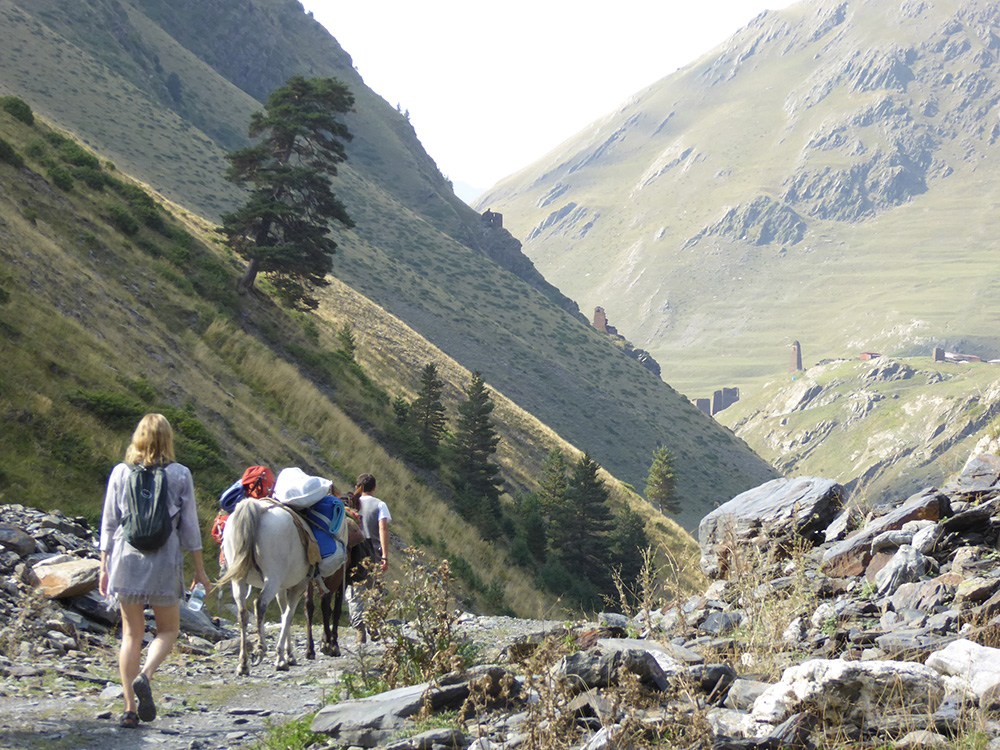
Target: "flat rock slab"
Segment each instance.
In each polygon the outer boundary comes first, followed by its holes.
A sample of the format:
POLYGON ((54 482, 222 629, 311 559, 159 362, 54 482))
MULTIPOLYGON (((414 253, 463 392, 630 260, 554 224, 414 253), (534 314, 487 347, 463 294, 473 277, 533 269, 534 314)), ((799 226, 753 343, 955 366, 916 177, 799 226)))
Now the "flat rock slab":
POLYGON ((950 514, 950 503, 948 497, 935 488, 928 488, 909 498, 904 503, 828 549, 824 555, 822 567, 823 572, 834 577, 849 577, 860 576, 866 569, 873 556, 871 544, 874 539, 886 531, 900 529, 907 522, 917 520, 929 520, 936 521, 950 514))
POLYGON ((368 748, 388 744, 403 725, 406 719, 419 713, 426 700, 430 699, 436 705, 459 705, 469 694, 468 685, 464 683, 440 689, 431 687, 430 682, 417 685, 400 688, 363 699, 344 701, 324 707, 316 715, 310 727, 311 731, 329 735, 346 746, 350 745, 368 748))
POLYGON ((910 662, 884 661, 857 661, 814 659, 785 670, 780 682, 766 689, 755 701, 752 712, 753 719, 772 725, 785 721, 796 711, 807 709, 828 721, 864 726, 871 715, 903 715, 911 718, 930 715, 939 707, 945 697, 945 681, 941 674, 927 666, 910 662))
POLYGON ((779 478, 742 493, 705 516, 700 523, 698 532, 701 551, 701 566, 706 575, 715 578, 722 577, 725 572, 726 548, 744 543, 760 535, 770 538, 782 538, 795 534, 815 542, 821 541, 822 533, 841 511, 842 486, 832 480, 812 477, 791 478, 779 478))
POLYGON ((344 701, 326 706, 316 714, 310 728, 314 732, 327 734, 345 746, 373 747, 386 745, 393 740, 408 718, 418 714, 427 704, 432 712, 460 707, 471 692, 473 682, 493 693, 507 672, 501 667, 487 665, 473 669, 450 682, 444 680, 433 684, 428 682, 396 689, 362 699, 344 701))

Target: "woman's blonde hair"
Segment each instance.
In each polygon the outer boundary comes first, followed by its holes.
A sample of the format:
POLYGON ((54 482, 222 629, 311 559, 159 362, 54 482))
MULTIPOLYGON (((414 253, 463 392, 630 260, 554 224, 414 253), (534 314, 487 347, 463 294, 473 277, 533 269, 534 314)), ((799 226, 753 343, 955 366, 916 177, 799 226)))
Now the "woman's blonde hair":
POLYGON ((151 413, 142 418, 135 429, 125 455, 125 462, 131 464, 162 465, 174 462, 175 458, 172 429, 170 423, 163 415, 156 413, 151 413))

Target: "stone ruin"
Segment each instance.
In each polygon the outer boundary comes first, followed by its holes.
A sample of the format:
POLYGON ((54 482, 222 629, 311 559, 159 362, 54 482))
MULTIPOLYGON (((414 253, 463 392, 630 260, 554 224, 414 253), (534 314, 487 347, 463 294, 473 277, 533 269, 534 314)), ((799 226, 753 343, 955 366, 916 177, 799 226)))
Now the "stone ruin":
POLYGON ((738 387, 726 387, 713 392, 712 398, 703 398, 693 399, 692 403, 696 406, 708 416, 714 416, 739 401, 740 396, 738 387))
POLYGON ((661 377, 661 370, 658 362, 645 350, 636 348, 625 337, 618 333, 617 328, 609 324, 607 314, 603 307, 597 306, 594 311, 593 322, 593 328, 617 339, 622 343, 622 347, 625 354, 638 362, 657 377, 661 377))
POLYGON ((483 222, 490 228, 501 229, 503 228, 503 215, 488 209, 481 214, 483 222))
POLYGON ((789 372, 793 373, 798 372, 803 370, 801 347, 799 341, 794 341, 791 346, 791 355, 789 368, 789 372))
POLYGON ((594 313, 593 320, 593 324, 594 328, 604 333, 607 333, 611 335, 617 335, 618 333, 617 328, 609 324, 606 312, 603 307, 597 306, 594 313))
POLYGON ((978 356, 969 354, 964 354, 946 351, 940 347, 933 348, 933 361, 938 362, 969 363, 979 363, 984 362, 982 358, 978 356))

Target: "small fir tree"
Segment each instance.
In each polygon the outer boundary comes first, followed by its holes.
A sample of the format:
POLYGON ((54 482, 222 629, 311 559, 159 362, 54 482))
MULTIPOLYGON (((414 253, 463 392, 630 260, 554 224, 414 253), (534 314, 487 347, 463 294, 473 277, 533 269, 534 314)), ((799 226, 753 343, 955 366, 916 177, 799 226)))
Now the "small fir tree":
POLYGON ((475 372, 472 376, 465 392, 468 399, 458 406, 458 419, 453 442, 452 467, 456 489, 464 499, 466 514, 473 518, 482 530, 493 524, 499 529, 501 511, 499 504, 500 485, 499 467, 490 460, 500 439, 493 425, 492 414, 494 407, 487 388, 479 373, 475 372))
POLYGON ((557 551, 569 542, 568 535, 570 531, 559 521, 565 512, 566 492, 568 484, 569 465, 564 454, 557 448, 550 451, 542 468, 539 486, 538 499, 545 526, 549 548, 557 551))
POLYGON ((631 586, 635 586, 643 565, 643 551, 649 547, 649 541, 642 517, 628 506, 624 506, 616 515, 610 542, 611 565, 619 571, 622 581, 631 586))
POLYGON ((676 493, 676 482, 672 462, 672 458, 666 447, 660 447, 655 452, 646 482, 646 500, 662 511, 676 516, 681 510, 680 501, 676 493))
POLYGON ((420 393, 410 407, 409 414, 419 441, 430 454, 436 454, 446 426, 446 415, 442 397, 444 382, 438 377, 436 365, 428 363, 422 371, 420 393))
POLYGON ((409 416, 410 404, 403 396, 397 396, 392 403, 392 407, 395 414, 397 424, 401 426, 406 424, 409 416))
MULTIPOLYGON (((611 582, 609 567, 610 559, 608 539, 613 526, 613 519, 608 492, 598 474, 600 467, 589 455, 584 455, 575 466, 567 487, 565 503, 553 517, 553 535, 558 527, 563 542, 558 552, 568 570, 585 579, 597 590, 610 592, 611 582)), ((599 602, 584 602, 585 605, 594 606, 599 602)))
POLYGON ((355 361, 355 356, 357 347, 357 343, 350 324, 345 322, 342 327, 338 330, 337 336, 340 347, 340 351, 347 360, 352 362, 355 361))

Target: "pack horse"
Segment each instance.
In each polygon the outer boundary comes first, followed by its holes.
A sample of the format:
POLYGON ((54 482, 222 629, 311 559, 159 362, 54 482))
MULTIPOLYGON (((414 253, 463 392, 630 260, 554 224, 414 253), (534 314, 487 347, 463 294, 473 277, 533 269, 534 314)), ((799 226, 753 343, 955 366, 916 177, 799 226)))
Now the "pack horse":
MULTIPOLYGON (((223 533, 222 549, 228 568, 218 584, 230 583, 237 608, 241 635, 238 675, 250 675, 250 655, 247 642, 248 614, 246 604, 252 587, 262 590, 255 604, 258 640, 254 663, 261 661, 267 649, 263 623, 264 613, 271 600, 277 599, 281 613, 281 625, 277 643, 275 668, 283 672, 296 663, 291 644, 291 624, 298 603, 315 577, 316 561, 309 553, 308 532, 303 533, 302 522, 296 518, 296 510, 308 507, 283 504, 267 498, 247 497, 240 501, 226 522, 223 533)), ((324 584, 330 592, 337 592, 343 585, 345 563, 347 559, 348 525, 343 519, 343 505, 330 524, 329 532, 336 542, 336 553, 323 558, 319 570, 324 584)), ((307 656, 311 658, 314 653, 310 621, 307 656)), ((325 497, 335 509, 340 499, 325 497)), ((281 480, 281 474, 275 488, 277 496, 281 480)), ((325 627, 325 640, 331 637, 325 627)), ((313 495, 319 494, 319 490, 311 488, 313 495)))

